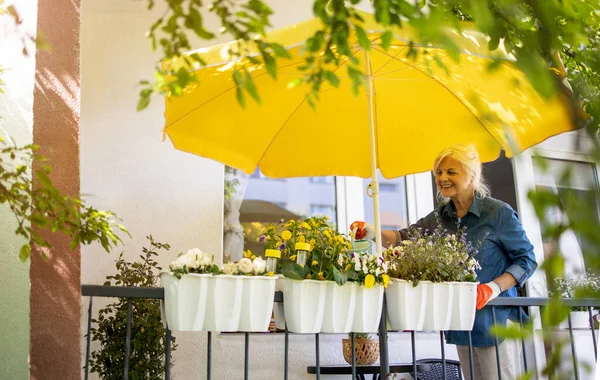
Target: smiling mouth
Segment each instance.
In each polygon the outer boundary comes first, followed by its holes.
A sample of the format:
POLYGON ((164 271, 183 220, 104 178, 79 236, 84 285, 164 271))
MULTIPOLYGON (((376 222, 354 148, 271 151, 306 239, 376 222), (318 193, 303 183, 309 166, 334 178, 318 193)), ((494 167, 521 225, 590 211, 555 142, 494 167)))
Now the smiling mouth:
POLYGON ((447 189, 453 187, 453 185, 447 184, 445 185, 440 185, 440 188, 445 189, 447 189))

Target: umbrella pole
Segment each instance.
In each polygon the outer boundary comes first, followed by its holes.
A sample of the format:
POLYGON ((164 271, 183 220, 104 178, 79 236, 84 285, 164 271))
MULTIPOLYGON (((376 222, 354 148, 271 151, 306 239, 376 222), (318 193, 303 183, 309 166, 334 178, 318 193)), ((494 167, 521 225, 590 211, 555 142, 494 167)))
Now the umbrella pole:
POLYGON ((367 190, 367 194, 373 198, 375 229, 375 240, 377 256, 382 256, 381 228, 379 198, 379 188, 377 178, 377 159, 376 148, 375 125, 375 118, 373 102, 375 97, 372 70, 368 51, 363 50, 364 55, 366 83, 365 84, 368 102, 368 111, 370 135, 371 164, 372 174, 372 180, 369 186, 371 190, 371 194, 367 190))

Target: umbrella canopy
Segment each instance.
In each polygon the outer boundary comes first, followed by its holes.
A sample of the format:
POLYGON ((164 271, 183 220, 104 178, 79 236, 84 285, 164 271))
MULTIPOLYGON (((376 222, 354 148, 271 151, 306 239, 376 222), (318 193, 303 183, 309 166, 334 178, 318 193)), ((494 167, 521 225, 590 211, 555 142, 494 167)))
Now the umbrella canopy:
POLYGON ((340 77, 339 89, 324 84, 315 110, 306 101, 307 87, 288 88, 288 82, 303 75, 296 67, 304 62, 303 41, 321 26, 317 18, 269 33, 266 40, 280 43, 288 49, 293 59, 279 61, 277 82, 269 76, 263 66, 253 67, 252 74, 262 100, 260 105, 250 101, 244 109, 237 104, 236 87, 230 75, 237 63, 227 59, 230 43, 197 51, 209 65, 194 72, 200 84, 187 90, 183 97, 166 97, 165 132, 177 149, 210 158, 250 173, 258 166, 265 175, 275 178, 303 176, 335 175, 372 177, 369 122, 374 126, 376 166, 386 179, 429 170, 437 153, 451 144, 468 143, 476 146, 483 161, 495 160, 503 147, 509 157, 553 135, 573 129, 567 109, 560 96, 546 101, 538 95, 521 72, 514 68, 508 59, 492 73, 487 73, 491 54, 487 49, 487 40, 479 33, 466 31, 452 36, 461 52, 460 63, 456 64, 444 51, 428 47, 429 54, 419 54, 417 61, 406 58, 409 41, 415 39, 414 31, 407 27, 393 29, 394 38, 388 51, 383 51, 379 38, 383 31, 371 15, 364 13, 362 26, 367 32, 372 46, 366 53, 356 42, 352 51, 368 70, 373 92, 367 95, 370 86, 362 86, 358 97, 353 94, 345 63, 334 70, 340 77), (449 75, 435 63, 432 57, 434 52, 450 71, 449 75))

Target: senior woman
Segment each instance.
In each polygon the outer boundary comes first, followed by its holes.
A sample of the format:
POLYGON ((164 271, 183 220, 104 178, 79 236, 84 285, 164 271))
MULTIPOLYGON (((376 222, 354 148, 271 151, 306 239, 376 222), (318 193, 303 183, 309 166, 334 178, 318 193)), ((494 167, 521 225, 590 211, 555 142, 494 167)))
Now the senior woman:
MULTIPOLYGON (((439 198, 444 199, 435 210, 412 226, 432 231, 437 227, 437 215, 444 228, 451 233, 455 233, 458 225, 467 229, 467 239, 474 244, 482 240, 476 258, 482 267, 477 273, 480 284, 477 288, 477 310, 472 334, 474 374, 475 379, 494 379, 498 378, 494 339, 489 330, 493 323, 492 308, 485 306, 489 301, 499 296, 508 297, 517 297, 516 285, 522 286, 537 267, 532 245, 526 235, 515 211, 507 204, 489 196, 490 192, 482 176, 482 169, 478 153, 474 146, 452 146, 440 152, 433 166, 439 198)), ((468 341, 468 331, 449 331, 446 336, 448 343, 457 345, 460 362, 466 379, 470 380, 468 341)), ((507 342, 501 342, 499 346, 502 379, 513 379, 517 377, 517 358, 512 355, 511 345, 507 342)), ((385 246, 394 245, 408 237, 408 228, 398 231, 388 230, 382 231, 382 240, 385 246)), ((518 309, 505 307, 496 307, 496 323, 507 324, 507 320, 519 321, 518 309)), ((351 230, 357 227, 356 238, 374 239, 374 227, 364 222, 354 222, 351 226, 351 230)))

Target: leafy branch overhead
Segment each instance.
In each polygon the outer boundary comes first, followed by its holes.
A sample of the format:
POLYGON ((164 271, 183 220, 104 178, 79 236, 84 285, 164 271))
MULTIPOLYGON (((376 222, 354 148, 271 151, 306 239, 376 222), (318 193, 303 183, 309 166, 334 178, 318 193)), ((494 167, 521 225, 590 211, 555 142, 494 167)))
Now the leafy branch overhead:
MULTIPOLYGON (((6 204, 14 215, 17 223, 16 234, 22 237, 28 242, 21 247, 19 256, 22 261, 28 260, 31 253, 31 244, 41 247, 51 248, 50 242, 43 237, 43 231, 60 232, 66 234, 71 239, 70 248, 74 249, 80 244, 90 244, 96 241, 107 251, 122 242, 117 232, 121 231, 129 236, 127 229, 119 223, 117 216, 111 211, 98 210, 78 198, 64 195, 54 186, 50 178, 51 171, 49 166, 44 164, 44 158, 36 155, 37 146, 31 145, 20 147, 7 143, 0 139, 0 204, 6 204), (33 160, 38 160, 39 166, 32 178, 31 169, 33 160)), ((46 257, 42 250, 42 257, 46 257)))
MULTIPOLYGON (((338 87, 340 74, 331 69, 347 61, 347 72, 356 93, 363 82, 363 70, 354 54, 358 51, 351 39, 356 39, 360 48, 368 50, 373 42, 387 50, 393 38, 393 28, 408 25, 415 30, 415 39, 405 53, 408 57, 417 58, 418 50, 412 47, 434 45, 444 48, 454 60, 459 61, 458 47, 449 36, 466 28, 478 30, 489 37, 488 47, 492 51, 503 49, 515 59, 515 65, 526 74, 534 87, 544 96, 549 97, 559 91, 566 93, 570 92, 567 85, 559 80, 550 68, 561 67, 556 52, 560 52, 574 76, 590 76, 600 69, 598 27, 600 20, 595 0, 544 1, 542 5, 538 0, 483 0, 475 2, 468 0, 371 0, 372 10, 383 31, 378 42, 370 41, 367 32, 361 26, 361 15, 353 8, 360 0, 313 0, 313 14, 322 21, 322 27, 304 42, 304 63, 296 66, 303 78, 289 83, 292 87, 304 83, 308 86, 307 101, 314 106, 324 81, 338 87)), ((198 81, 192 72, 206 64, 198 53, 186 54, 194 48, 190 42, 192 35, 204 40, 213 40, 220 34, 237 41, 227 52, 236 65, 232 73, 239 103, 245 106, 247 95, 260 103, 260 95, 249 69, 262 64, 270 76, 276 79, 279 60, 290 56, 283 46, 267 41, 266 34, 273 12, 262 0, 235 1, 213 0, 208 7, 200 0, 169 0, 159 5, 166 5, 165 14, 153 23, 147 34, 154 50, 158 45, 162 51, 162 64, 156 67, 155 82, 142 81, 138 109, 147 108, 152 93, 181 95, 185 86, 198 81), (217 18, 219 22, 218 30, 210 30, 205 22, 206 17, 217 18), (258 55, 250 56, 251 51, 259 51, 258 55), (164 64, 177 61, 176 65, 164 64)), ((576 110, 579 106, 577 96, 590 101, 590 89, 575 82, 571 105, 578 124, 584 121, 576 110)), ((598 120, 597 106, 590 105, 585 108, 598 120)), ((157 4, 154 0, 147 0, 150 10, 157 4)), ((443 66, 442 60, 434 60, 438 65, 443 66)), ((492 62, 490 70, 497 66, 492 62)))

